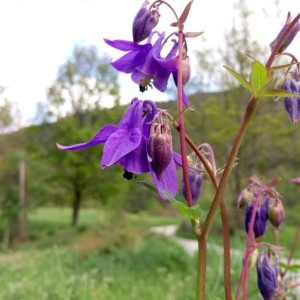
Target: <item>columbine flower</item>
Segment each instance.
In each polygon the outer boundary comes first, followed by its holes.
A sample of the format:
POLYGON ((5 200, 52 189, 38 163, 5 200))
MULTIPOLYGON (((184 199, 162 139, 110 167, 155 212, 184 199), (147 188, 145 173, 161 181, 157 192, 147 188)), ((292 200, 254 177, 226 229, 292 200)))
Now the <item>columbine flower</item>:
POLYGON ((156 115, 157 109, 155 103, 149 100, 141 101, 143 100, 134 99, 122 118, 118 125, 107 125, 100 129, 98 133, 88 142, 68 146, 56 145, 60 150, 79 150, 100 144, 104 144, 103 154, 100 167, 105 168, 117 164, 121 165, 125 170, 125 178, 133 177, 131 173, 136 174, 146 173, 150 172, 158 192, 163 199, 166 199, 162 192, 165 190, 174 197, 177 192, 177 185, 176 164, 181 165, 181 156, 171 150, 171 156, 169 164, 157 176, 157 170, 149 158, 148 148, 150 135, 151 123, 156 115))
POLYGON ((146 142, 144 135, 149 135, 150 129, 149 121, 151 121, 156 113, 156 105, 150 100, 145 101, 134 99, 122 118, 118 125, 107 125, 100 129, 98 133, 88 142, 67 146, 63 146, 57 143, 57 147, 62 150, 78 150, 90 147, 99 144, 104 144, 103 154, 100 167, 105 168, 118 163, 127 171, 136 174, 149 172, 149 165, 147 155, 146 142))
POLYGON ((269 260, 269 258, 267 252, 261 252, 258 256, 256 265, 257 271, 257 281, 260 292, 264 300, 272 300, 275 294, 278 287, 278 258, 275 263, 275 264, 272 265, 269 260))
MULTIPOLYGON (((284 97, 284 107, 287 112, 289 116, 289 118, 292 124, 294 124, 299 120, 300 116, 300 97, 296 95, 293 97, 284 97)), ((300 86, 299 82, 292 78, 287 78, 284 83, 283 87, 287 92, 296 94, 300 94, 300 86)))
POLYGON ((119 71, 131 74, 132 80, 139 85, 141 91, 144 91, 153 84, 155 88, 162 92, 166 90, 169 77, 171 75, 171 71, 162 64, 163 61, 168 61, 174 57, 178 48, 178 43, 175 41, 169 52, 164 59, 160 56, 162 45, 165 35, 164 33, 158 34, 158 38, 152 46, 151 41, 154 34, 158 33, 153 31, 145 45, 141 45, 129 41, 119 40, 112 41, 105 38, 106 43, 115 48, 128 53, 112 63, 113 66, 119 71))
POLYGON ((147 9, 148 0, 145 0, 144 4, 143 5, 138 12, 134 19, 132 27, 133 37, 133 42, 138 43, 149 37, 153 29, 157 24, 159 20, 159 14, 158 9, 153 9, 151 10, 147 9))
MULTIPOLYGON (((300 26, 299 21, 298 21, 286 37, 278 51, 279 54, 283 52, 291 43, 299 31, 300 30, 300 26)), ((285 24, 274 41, 273 41, 269 44, 272 52, 277 45, 280 39, 281 39, 287 28, 290 24, 292 21, 291 13, 289 12, 287 16, 286 22, 285 24)))
MULTIPOLYGON (((271 200, 269 196, 267 196, 264 203, 258 207, 255 214, 255 218, 253 228, 254 234, 256 239, 257 238, 262 237, 264 234, 266 229, 268 216, 267 214, 268 206, 269 201, 271 200)), ((253 210, 254 204, 256 200, 253 200, 248 204, 246 208, 245 221, 245 227, 247 234, 249 230, 249 226, 253 210)))

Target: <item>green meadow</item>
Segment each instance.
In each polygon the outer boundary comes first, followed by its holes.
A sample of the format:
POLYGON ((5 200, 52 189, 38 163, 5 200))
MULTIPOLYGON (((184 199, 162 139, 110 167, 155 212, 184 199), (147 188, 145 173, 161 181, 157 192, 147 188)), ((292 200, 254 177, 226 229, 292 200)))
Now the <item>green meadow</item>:
MULTIPOLYGON (((154 234, 149 231, 150 227, 174 224, 183 224, 185 220, 175 214, 171 216, 157 216, 146 213, 133 214, 125 213, 114 214, 109 211, 89 209, 82 209, 79 226, 72 228, 69 224, 70 209, 65 208, 41 208, 30 213, 29 218, 30 233, 29 242, 15 246, 7 252, 2 252, 0 256, 0 300, 33 300, 37 299, 58 300, 91 300, 95 299, 108 300, 128 299, 133 300, 141 299, 148 300, 166 299, 171 300, 193 300, 195 296, 196 268, 197 261, 195 255, 188 254, 178 243, 175 239, 154 234)), ((222 254, 221 241, 216 233, 212 233, 212 241, 209 245, 208 288, 208 299, 223 299, 222 260, 222 254)), ((233 246, 235 250, 232 255, 233 262, 232 269, 233 282, 237 282, 242 262, 241 250, 245 237, 242 232, 233 236, 233 246)), ((250 284, 250 299, 260 299, 256 287, 256 276, 254 268, 251 273, 250 284)), ((293 227, 285 230, 286 242, 292 237, 293 227)), ((179 232, 180 237, 188 233, 179 232)))

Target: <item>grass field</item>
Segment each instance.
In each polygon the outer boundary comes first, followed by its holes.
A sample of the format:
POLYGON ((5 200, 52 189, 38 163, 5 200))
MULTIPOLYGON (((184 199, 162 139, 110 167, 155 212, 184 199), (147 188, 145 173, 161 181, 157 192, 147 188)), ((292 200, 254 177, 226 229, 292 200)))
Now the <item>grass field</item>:
MULTIPOLYGON (((1 253, 0 260, 0 300, 34 300, 39 299, 56 300, 117 300, 121 299, 130 300, 195 300, 196 264, 196 257, 188 255, 175 241, 156 235, 150 234, 148 229, 153 226, 168 224, 178 224, 183 220, 178 217, 166 217, 152 216, 148 214, 123 214, 115 215, 105 211, 89 209, 82 209, 80 217, 80 225, 75 229, 70 227, 70 210, 62 208, 42 208, 32 213, 29 218, 30 230, 30 242, 6 253, 1 253)), ((209 258, 207 290, 209 294, 207 300, 223 299, 222 255, 216 242, 209 246, 209 258)), ((233 282, 237 281, 241 267, 241 255, 234 257, 232 268, 233 282)), ((251 290, 249 300, 260 299, 256 287, 254 269, 251 275, 251 290)))

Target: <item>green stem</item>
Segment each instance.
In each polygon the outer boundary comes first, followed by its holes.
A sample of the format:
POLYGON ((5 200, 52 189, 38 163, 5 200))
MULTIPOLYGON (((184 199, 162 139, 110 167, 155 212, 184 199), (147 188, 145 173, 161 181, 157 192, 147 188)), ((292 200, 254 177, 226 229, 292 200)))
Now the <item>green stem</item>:
POLYGON ((257 103, 257 98, 252 97, 249 102, 241 125, 235 139, 227 161, 227 163, 222 175, 218 188, 211 206, 208 215, 202 228, 202 234, 207 235, 211 227, 214 217, 221 202, 227 184, 233 167, 244 136, 247 128, 254 113, 257 103))
POLYGON ((207 240, 205 235, 199 234, 201 235, 197 235, 198 245, 198 265, 197 280, 196 299, 199 300, 205 300, 206 280, 206 272, 207 252, 207 240))
MULTIPOLYGON (((242 142, 244 136, 247 128, 254 113, 257 103, 257 98, 252 97, 248 103, 246 111, 244 115, 243 121, 236 136, 228 158, 226 166, 224 170, 220 181, 213 201, 206 219, 203 225, 201 233, 198 239, 198 260, 199 258, 198 267, 197 292, 197 300, 205 300, 206 289, 205 285, 206 279, 206 270, 207 248, 207 237, 213 222, 214 218, 219 207, 222 203, 223 195, 231 173, 236 158, 242 142)), ((229 297, 227 294, 226 299, 231 299, 231 294, 229 297)), ((227 265, 226 268, 230 266, 227 265)))
MULTIPOLYGON (((230 269, 231 265, 230 246, 230 239, 229 228, 228 215, 224 199, 222 198, 220 205, 221 214, 222 218, 223 242, 223 248, 224 252, 223 257, 224 265, 223 269, 224 275, 225 297, 226 300, 232 300, 231 283, 231 276, 230 269)), ((217 177, 212 168, 208 163, 204 156, 195 144, 194 144, 187 134, 185 137, 186 141, 190 146, 196 154, 203 164, 216 190, 218 189, 218 181, 217 177)), ((201 257, 198 256, 198 281, 200 277, 200 270, 203 268, 202 263, 207 261, 206 253, 203 249, 201 257)), ((202 240, 200 236, 201 232, 197 234, 198 242, 198 249, 200 249, 200 246, 206 249, 207 247, 207 242, 206 238, 202 240)), ((198 291, 204 288, 199 286, 197 289, 197 298, 198 296, 198 291)))

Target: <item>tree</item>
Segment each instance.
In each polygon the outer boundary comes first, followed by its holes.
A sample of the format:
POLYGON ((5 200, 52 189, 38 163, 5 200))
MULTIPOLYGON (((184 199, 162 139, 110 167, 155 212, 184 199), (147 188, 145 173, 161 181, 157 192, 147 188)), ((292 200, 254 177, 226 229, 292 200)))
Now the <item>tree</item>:
POLYGON ((118 74, 110 67, 107 57, 99 55, 96 48, 92 46, 87 47, 86 46, 75 46, 71 57, 59 69, 57 78, 53 85, 48 89, 49 113, 57 122, 54 127, 54 138, 52 152, 53 150, 54 164, 58 162, 58 167, 55 178, 57 180, 64 185, 65 189, 72 192, 72 226, 77 225, 80 208, 84 193, 95 180, 95 164, 95 156, 90 154, 95 150, 67 153, 62 153, 54 146, 57 141, 64 144, 69 144, 84 141, 93 136, 97 128, 96 124, 99 123, 99 114, 106 101, 110 101, 115 105, 119 105, 119 95, 118 74))
POLYGON ((20 113, 16 103, 12 101, 9 100, 5 95, 5 89, 4 87, 0 87, 0 133, 4 133, 17 128, 20 117, 20 113))

